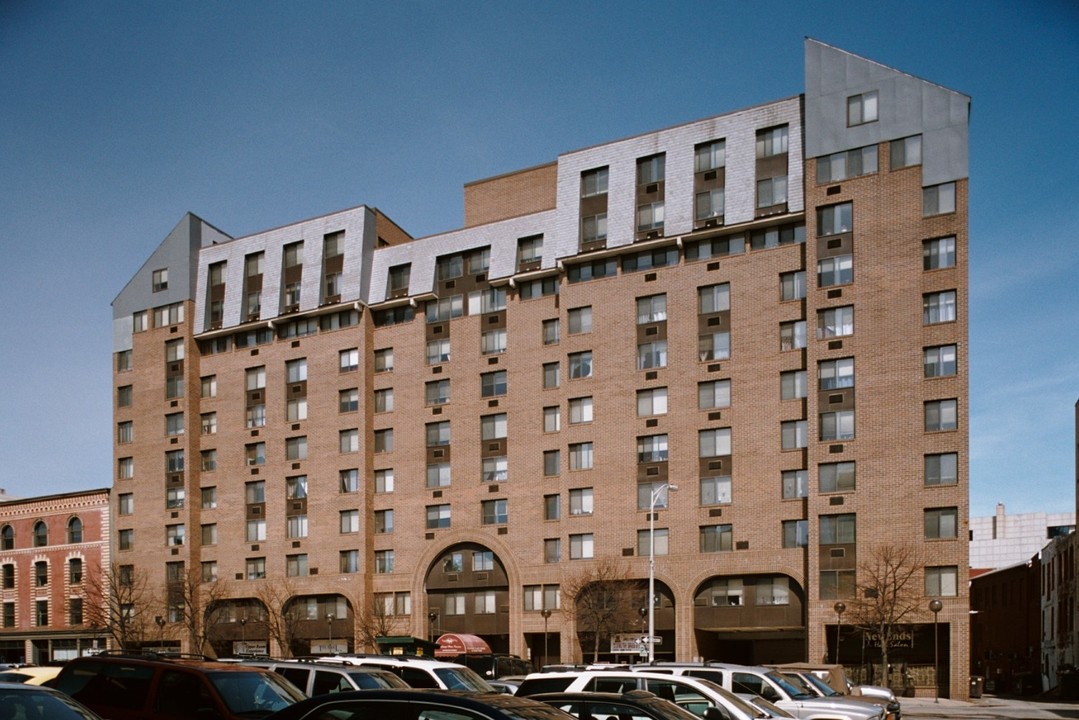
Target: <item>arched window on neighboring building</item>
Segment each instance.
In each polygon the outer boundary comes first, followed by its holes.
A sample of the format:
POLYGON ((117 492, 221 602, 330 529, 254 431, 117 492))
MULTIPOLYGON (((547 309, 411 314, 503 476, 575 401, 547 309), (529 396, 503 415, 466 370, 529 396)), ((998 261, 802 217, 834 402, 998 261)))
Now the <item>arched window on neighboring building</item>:
POLYGON ((0 549, 5 550, 11 550, 15 549, 15 535, 13 527, 10 525, 4 525, 2 529, 0 529, 0 549))
POLYGON ((33 543, 34 547, 43 547, 48 545, 48 531, 47 526, 44 522, 39 520, 34 526, 33 535, 33 543))
POLYGON ((67 543, 82 543, 83 527, 81 520, 77 517, 72 517, 69 521, 67 527, 67 543))

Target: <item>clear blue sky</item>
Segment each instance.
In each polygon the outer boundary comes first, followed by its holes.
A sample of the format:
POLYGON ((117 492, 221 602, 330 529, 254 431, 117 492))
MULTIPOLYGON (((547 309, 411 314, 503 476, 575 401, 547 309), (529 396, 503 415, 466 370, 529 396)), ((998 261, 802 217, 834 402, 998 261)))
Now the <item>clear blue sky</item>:
POLYGON ((803 90, 803 38, 807 35, 972 96, 971 169, 971 507, 973 515, 989 515, 1000 501, 1012 512, 1074 510, 1074 408, 1079 388, 1079 3, 1073 0, 1009 2, 671 2, 155 2, 0 0, 0 387, 0 486, 20 497, 111 485, 110 301, 187 210, 235 237, 362 203, 378 207, 417 237, 461 226, 463 183, 552 160, 561 152, 795 95, 803 90))

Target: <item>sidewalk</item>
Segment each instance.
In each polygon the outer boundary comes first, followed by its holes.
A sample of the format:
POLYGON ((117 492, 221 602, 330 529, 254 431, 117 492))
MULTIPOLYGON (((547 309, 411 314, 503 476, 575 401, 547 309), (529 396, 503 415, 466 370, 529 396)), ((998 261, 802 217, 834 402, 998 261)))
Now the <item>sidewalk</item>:
POLYGON ((900 698, 903 718, 966 718, 972 720, 990 719, 1033 720, 1057 720, 1063 718, 1079 719, 1079 703, 1049 702, 986 695, 981 698, 968 701, 941 699, 937 703, 931 698, 900 698))

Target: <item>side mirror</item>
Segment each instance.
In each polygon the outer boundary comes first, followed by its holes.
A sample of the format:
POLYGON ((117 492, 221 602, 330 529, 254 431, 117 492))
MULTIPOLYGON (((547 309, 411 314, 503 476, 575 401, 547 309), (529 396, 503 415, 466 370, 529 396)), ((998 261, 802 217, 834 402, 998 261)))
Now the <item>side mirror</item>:
POLYGON ((705 720, 732 720, 730 713, 725 708, 712 705, 706 708, 703 716, 705 720))
POLYGON ((773 703, 780 700, 780 696, 771 685, 764 685, 760 694, 765 699, 773 703))

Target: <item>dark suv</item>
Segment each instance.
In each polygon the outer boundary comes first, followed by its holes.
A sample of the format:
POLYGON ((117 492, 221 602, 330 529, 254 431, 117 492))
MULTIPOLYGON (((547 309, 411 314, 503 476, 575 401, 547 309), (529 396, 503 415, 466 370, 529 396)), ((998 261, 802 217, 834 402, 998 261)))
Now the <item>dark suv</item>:
POLYGON ((110 720, 140 720, 151 717, 157 720, 250 720, 264 717, 301 700, 305 697, 287 680, 264 668, 212 662, 199 658, 146 654, 107 653, 73 659, 67 663, 52 685, 110 720))

